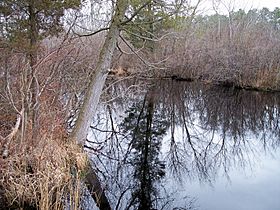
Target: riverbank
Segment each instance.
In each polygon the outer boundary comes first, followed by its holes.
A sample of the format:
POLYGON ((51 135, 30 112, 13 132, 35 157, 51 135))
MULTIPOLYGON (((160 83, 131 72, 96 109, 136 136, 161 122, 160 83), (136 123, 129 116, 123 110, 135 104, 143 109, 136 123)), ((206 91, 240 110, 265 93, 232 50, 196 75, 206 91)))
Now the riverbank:
POLYGON ((215 81, 199 79, 187 77, 182 77, 177 75, 173 75, 171 76, 167 76, 159 79, 168 79, 173 80, 179 82, 195 82, 193 81, 209 84, 215 85, 223 87, 227 87, 231 88, 249 90, 254 91, 273 92, 278 92, 280 91, 280 87, 274 88, 276 87, 262 86, 244 85, 239 84, 233 81, 215 81))

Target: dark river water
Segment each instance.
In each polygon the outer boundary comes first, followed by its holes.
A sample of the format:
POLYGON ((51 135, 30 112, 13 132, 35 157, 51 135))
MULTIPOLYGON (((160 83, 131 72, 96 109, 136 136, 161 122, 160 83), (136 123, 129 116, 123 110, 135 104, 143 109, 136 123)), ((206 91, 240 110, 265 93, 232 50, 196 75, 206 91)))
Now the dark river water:
POLYGON ((198 83, 166 81, 129 81, 112 84, 107 86, 88 138, 87 146, 111 204, 114 209, 139 209, 143 210, 156 209, 167 209, 230 210, 280 210, 280 95, 276 93, 266 93, 225 88, 198 83))

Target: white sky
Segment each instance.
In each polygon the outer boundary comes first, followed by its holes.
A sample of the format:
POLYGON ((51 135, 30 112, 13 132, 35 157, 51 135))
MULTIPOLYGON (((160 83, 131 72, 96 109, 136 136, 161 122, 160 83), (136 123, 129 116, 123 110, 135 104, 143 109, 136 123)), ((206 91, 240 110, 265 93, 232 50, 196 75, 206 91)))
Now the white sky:
MULTIPOLYGON (((235 10, 242 9, 246 10, 246 11, 253 8, 262 9, 260 8, 266 7, 270 9, 270 10, 274 10, 275 7, 279 7, 280 9, 280 0, 204 0, 204 2, 202 3, 200 8, 203 13, 210 13, 210 14, 214 12, 213 7, 213 2, 223 2, 221 3, 216 3, 216 4, 218 7, 218 12, 221 13, 226 13, 228 7, 235 10)), ((192 0, 192 1, 194 4, 196 0, 192 0)))
MULTIPOLYGON (((260 8, 266 7, 270 9, 274 9, 276 7, 280 7, 280 0, 251 0, 254 6, 260 8)), ((242 0, 241 1, 242 3, 242 0)))

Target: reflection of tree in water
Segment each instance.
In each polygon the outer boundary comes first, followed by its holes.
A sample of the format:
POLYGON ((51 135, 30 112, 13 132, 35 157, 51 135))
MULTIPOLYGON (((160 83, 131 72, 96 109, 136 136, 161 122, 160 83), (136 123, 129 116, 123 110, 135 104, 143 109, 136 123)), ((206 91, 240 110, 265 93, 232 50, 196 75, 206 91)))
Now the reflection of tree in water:
POLYGON ((183 171, 187 172, 193 177, 209 181, 213 180, 219 170, 223 170, 227 176, 230 169, 235 166, 244 168, 249 166, 260 153, 279 147, 280 130, 279 95, 273 94, 223 88, 215 86, 210 86, 193 83, 186 83, 180 84, 172 81, 161 83, 157 86, 161 97, 160 101, 166 105, 166 109, 170 117, 171 127, 169 148, 167 158, 169 166, 178 174, 183 171), (171 92, 161 91, 167 89, 171 92))
POLYGON ((156 181, 163 177, 165 174, 165 164, 159 158, 159 154, 162 138, 166 133, 168 127, 168 123, 165 117, 155 109, 154 97, 152 92, 150 92, 145 98, 142 104, 133 104, 133 106, 126 111, 127 117, 125 117, 120 127, 122 133, 127 134, 126 138, 130 139, 132 150, 133 151, 129 159, 130 164, 134 165, 134 174, 135 182, 134 191, 132 195, 131 201, 128 207, 134 206, 134 209, 144 210, 155 209, 158 195, 158 192, 156 188, 156 181))
MULTIPOLYGON (((251 164, 259 154, 266 152, 272 153, 280 144, 280 98, 278 94, 273 94, 221 88, 193 83, 180 83, 173 81, 158 82, 153 89, 143 99, 143 95, 126 95, 126 103, 122 102, 122 98, 114 101, 110 105, 109 113, 99 115, 99 120, 96 124, 94 142, 101 149, 96 152, 95 161, 110 191, 110 197, 116 205, 116 209, 149 209, 158 208, 175 198, 169 195, 159 201, 158 197, 162 191, 158 188, 165 180, 174 179, 175 173, 181 181, 191 178, 212 182, 221 171, 227 176, 233 167, 250 168, 251 164), (120 117, 121 113, 118 109, 127 110, 124 118, 120 117), (159 155, 160 151, 164 154, 159 155), (104 134, 99 136, 100 132, 104 134)), ((180 203, 174 200, 175 205, 184 206, 180 203)), ((172 209, 172 205, 167 205, 166 209, 172 209)), ((119 95, 116 87, 114 94, 119 95)))

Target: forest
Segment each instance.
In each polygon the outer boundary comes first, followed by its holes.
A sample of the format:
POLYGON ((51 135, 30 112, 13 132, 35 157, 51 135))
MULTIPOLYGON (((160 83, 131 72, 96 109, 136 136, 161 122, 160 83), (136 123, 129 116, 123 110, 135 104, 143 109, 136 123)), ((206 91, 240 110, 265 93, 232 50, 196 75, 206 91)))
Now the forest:
MULTIPOLYGON (((201 107, 209 114, 207 102, 214 108, 220 100, 213 100, 216 93, 225 94, 214 88, 224 87, 240 91, 257 91, 255 99, 262 110, 256 118, 249 118, 250 130, 265 130, 266 116, 277 119, 273 104, 266 105, 263 101, 258 100, 258 94, 278 94, 280 86, 280 7, 270 11, 268 8, 256 9, 236 8, 222 0, 212 1, 213 12, 209 14, 201 10, 204 1, 174 0, 55 0, 1 0, 0 5, 0 173, 0 209, 36 209, 45 210, 72 209, 88 209, 84 206, 85 194, 92 198, 99 209, 125 209, 121 203, 108 196, 101 171, 102 166, 98 165, 95 154, 100 151, 90 146, 88 136, 93 127, 100 104, 111 114, 110 102, 117 100, 125 95, 142 93, 146 86, 150 87, 142 102, 128 109, 127 116, 118 128, 125 130, 125 138, 149 139, 153 154, 158 155, 157 149, 166 131, 171 128, 171 139, 174 139, 175 128, 178 123, 191 118, 191 114, 183 113, 186 107, 180 108, 178 117, 174 112, 174 103, 160 108, 160 113, 156 113, 155 98, 167 99, 157 85, 146 85, 147 81, 163 81, 215 85, 210 97, 202 95, 204 105, 197 99, 194 106, 201 107), (114 90, 114 85, 127 81, 129 85, 118 87, 122 90, 114 90), (161 121, 151 121, 158 115, 163 117, 161 121), (219 6, 225 5, 226 11, 220 13, 219 6), (171 118, 166 119, 164 113, 173 114, 171 118), (144 114, 147 120, 141 119, 144 114), (135 126, 140 130, 133 130, 135 126)), ((135 173, 138 181, 147 183, 158 179, 165 174, 162 170, 166 167, 157 157, 151 156, 149 162, 159 166, 152 171, 149 178, 142 175, 148 168, 137 168, 135 173)), ((209 172, 200 165, 202 161, 191 143, 191 136, 184 123, 187 138, 198 164, 194 169, 205 174, 209 172)), ((126 209, 154 209, 152 202, 136 204, 136 196, 126 209)), ((136 150, 145 150, 145 141, 131 142, 130 146, 136 150)), ((114 130, 114 122, 109 120, 112 137, 118 139, 120 134, 114 130)), ((169 85, 161 88, 179 93, 186 91, 169 85)), ((224 122, 223 127, 236 129, 232 122, 224 122)), ((139 187, 139 193, 147 199, 144 191, 154 190, 139 187)), ((247 107, 255 107, 248 102, 248 106, 242 107, 234 113, 241 113, 247 107)), ((218 125, 206 120, 209 130, 218 125)), ((224 119, 222 111, 227 112, 221 108, 218 118, 224 119)), ((170 102, 184 97, 178 94, 178 99, 170 97, 170 102)), ((194 91, 190 98, 202 93, 194 91)), ((141 160, 136 157, 132 160, 137 164, 141 160)), ((209 158, 219 158, 218 151, 217 155, 209 158)), ((225 107, 232 107, 229 102, 225 107)), ((278 129, 278 122, 273 128, 278 129)), ((97 125, 94 130, 100 131, 97 125)))

